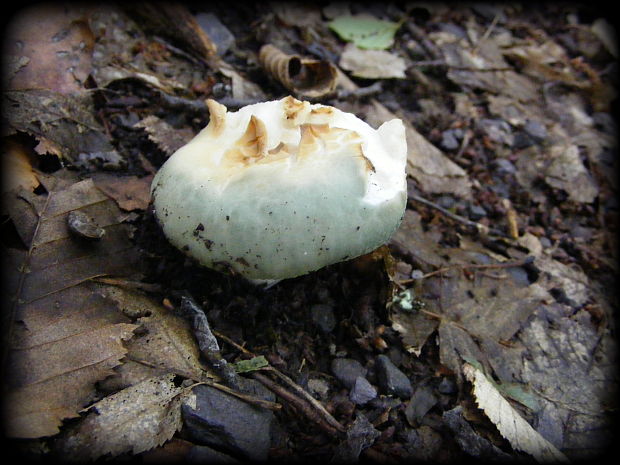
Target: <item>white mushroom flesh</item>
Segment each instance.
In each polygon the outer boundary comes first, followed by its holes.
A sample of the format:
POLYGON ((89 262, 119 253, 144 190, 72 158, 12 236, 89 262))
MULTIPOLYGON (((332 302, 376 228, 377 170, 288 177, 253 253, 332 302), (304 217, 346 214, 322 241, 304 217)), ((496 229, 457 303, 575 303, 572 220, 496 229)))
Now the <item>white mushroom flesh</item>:
POLYGON ((295 277, 334 263, 368 253, 386 242, 400 223, 406 204, 406 146, 404 125, 398 118, 387 122, 376 130, 354 115, 329 106, 299 101, 289 96, 280 100, 249 105, 236 112, 228 112, 223 105, 209 99, 210 123, 195 138, 172 155, 155 176, 151 189, 156 216, 170 242, 206 266, 221 270, 229 269, 253 280, 274 280, 295 277))

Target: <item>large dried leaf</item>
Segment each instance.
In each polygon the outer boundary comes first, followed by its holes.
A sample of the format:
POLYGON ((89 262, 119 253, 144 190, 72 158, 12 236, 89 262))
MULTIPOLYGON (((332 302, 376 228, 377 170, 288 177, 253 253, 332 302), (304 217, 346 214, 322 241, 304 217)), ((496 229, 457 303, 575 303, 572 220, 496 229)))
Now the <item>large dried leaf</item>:
POLYGON ((145 210, 148 206, 150 202, 150 188, 153 177, 152 175, 143 177, 131 176, 117 176, 104 173, 98 173, 93 178, 95 184, 98 188, 115 201, 120 208, 125 211, 140 210, 145 210))
POLYGON ((507 95, 521 102, 536 102, 540 98, 539 89, 536 83, 528 77, 513 71, 503 57, 500 47, 494 42, 489 40, 481 41, 474 47, 468 46, 465 40, 446 43, 441 45, 441 50, 449 67, 447 77, 460 86, 485 90, 491 93, 507 95))
POLYGON ((90 95, 71 96, 44 89, 5 91, 3 95, 4 112, 3 116, 8 126, 13 132, 17 131, 26 133, 35 137, 39 144, 35 149, 39 154, 50 153, 73 161, 77 159, 80 153, 110 152, 114 150, 107 138, 102 127, 95 119, 92 101, 90 95))
POLYGON ((13 140, 9 139, 5 141, 2 152, 2 191, 4 192, 12 190, 23 189, 31 192, 40 184, 36 174, 33 170, 30 158, 28 153, 23 145, 13 140))
POLYGON ((590 174, 586 169, 580 157, 579 148, 575 145, 558 144, 551 147, 548 155, 551 161, 545 173, 545 181, 553 187, 565 190, 569 194, 569 198, 577 202, 589 203, 593 201, 598 194, 598 188, 595 183, 590 174))
POLYGON ((84 84, 91 70, 91 55, 94 43, 94 38, 88 24, 85 12, 78 8, 55 4, 40 4, 21 11, 14 17, 9 25, 6 37, 6 53, 27 60, 26 64, 10 77, 7 84, 9 89, 47 89, 65 94, 85 92, 84 84))
POLYGON ((353 44, 347 44, 342 53, 340 59, 340 66, 346 70, 351 71, 352 75, 357 77, 369 79, 398 78, 405 78, 406 64, 403 58, 383 50, 364 50, 359 48, 353 44))
POLYGON ((114 302, 95 292, 89 281, 96 277, 127 274, 134 271, 135 253, 121 221, 121 213, 113 202, 95 188, 91 180, 85 180, 49 193, 45 198, 23 192, 6 207, 28 251, 5 248, 7 283, 12 305, 8 318, 9 334, 8 372, 10 381, 6 417, 9 436, 31 438, 56 434, 62 419, 78 415, 77 411, 91 399, 95 382, 109 376, 127 351, 121 342, 131 337, 134 326, 118 309, 114 302), (70 211, 79 211, 95 219, 106 232, 100 241, 88 241, 72 235, 67 227, 67 217, 70 211))
POLYGON ((134 125, 134 127, 144 129, 147 134, 149 139, 156 144, 158 148, 162 150, 168 157, 191 140, 195 135, 192 130, 188 128, 176 129, 163 120, 154 115, 149 115, 134 125))
POLYGON ((407 255, 425 272, 446 268, 444 272, 414 282, 413 291, 423 311, 406 311, 395 307, 391 316, 393 324, 403 337, 403 341, 410 351, 419 352, 426 339, 436 329, 441 318, 442 323, 439 329, 440 351, 443 363, 457 373, 461 370, 459 354, 467 353, 473 355, 481 352, 475 341, 506 341, 511 339, 535 309, 538 302, 543 298, 550 298, 548 293, 536 283, 530 284, 523 268, 516 267, 500 270, 468 270, 467 265, 482 266, 498 264, 505 260, 478 244, 462 239, 460 248, 440 246, 441 234, 432 227, 426 231, 421 227, 419 215, 407 209, 403 222, 390 242, 401 254, 407 255))
POLYGON ((540 421, 545 427, 546 437, 558 447, 578 457, 584 457, 598 448, 608 447, 615 438, 608 413, 617 408, 617 342, 609 330, 600 331, 592 322, 588 313, 584 310, 576 311, 571 307, 555 303, 547 306, 539 312, 518 335, 518 341, 527 348, 527 355, 516 367, 520 372, 521 381, 528 384, 537 396, 542 408, 538 412, 540 421))
POLYGON ((116 302, 125 314, 130 315, 140 327, 135 337, 126 343, 128 352, 125 363, 116 369, 116 375, 106 380, 104 388, 118 390, 140 382, 147 378, 171 372, 199 381, 206 377, 216 378, 203 369, 200 359, 200 351, 188 322, 175 314, 144 294, 123 288, 111 286, 105 289, 105 294, 116 302))
POLYGON ((93 65, 92 76, 98 87, 103 88, 107 87, 115 81, 125 80, 140 81, 150 86, 169 94, 174 95, 179 92, 186 92, 193 84, 194 68, 195 64, 185 59, 181 59, 174 55, 167 55, 163 57, 157 52, 153 53, 152 48, 144 45, 153 41, 152 36, 147 36, 133 20, 118 6, 107 4, 99 8, 94 8, 90 18, 91 27, 97 36, 93 52, 93 65))
POLYGON ((522 44, 503 49, 502 53, 513 60, 519 62, 522 66, 522 72, 531 76, 543 82, 556 81, 579 88, 589 88, 592 84, 590 81, 578 78, 578 72, 571 67, 566 51, 559 45, 550 39, 540 44, 536 43, 526 44, 522 44))
POLYGON ((88 415, 75 430, 70 432, 59 441, 58 448, 65 456, 77 461, 94 460, 105 455, 115 456, 128 452, 135 454, 151 449, 162 444, 172 437, 182 424, 181 407, 183 402, 193 402, 191 391, 175 384, 175 374, 166 374, 162 376, 147 379, 140 383, 125 389, 98 402, 91 407, 88 415))
POLYGON ((85 287, 79 287, 63 293, 62 298, 45 298, 20 317, 27 329, 15 336, 16 343, 12 345, 7 371, 10 375, 9 391, 5 396, 5 425, 7 435, 11 437, 32 438, 57 434, 62 419, 76 417, 78 410, 94 396, 94 384, 112 373, 112 368, 119 364, 126 351, 121 342, 131 337, 136 325, 128 324, 113 303, 97 294, 93 294, 85 287))
MULTIPOLYGON (((502 274, 494 273, 500 278, 493 278, 491 272, 474 272, 473 279, 468 279, 466 272, 454 272, 449 278, 431 277, 423 283, 423 292, 434 297, 425 301, 429 310, 442 316, 444 320, 440 329, 440 355, 443 363, 458 374, 461 355, 468 354, 481 361, 486 361, 488 355, 493 355, 493 346, 489 344, 485 345, 486 341, 493 341, 500 344, 510 340, 519 331, 543 299, 552 299, 545 289, 536 283, 528 285, 523 285, 523 280, 528 281, 522 268, 506 269, 502 274), (475 355, 481 353, 478 343, 490 352, 482 357, 475 355)), ((466 261, 460 258, 461 264, 466 261)))
POLYGON ((497 427, 502 436, 507 439, 514 449, 525 452, 531 455, 539 462, 545 463, 550 462, 568 462, 567 458, 549 442, 545 439, 528 423, 518 413, 479 369, 465 362, 463 369, 464 374, 473 385, 477 404, 497 427))

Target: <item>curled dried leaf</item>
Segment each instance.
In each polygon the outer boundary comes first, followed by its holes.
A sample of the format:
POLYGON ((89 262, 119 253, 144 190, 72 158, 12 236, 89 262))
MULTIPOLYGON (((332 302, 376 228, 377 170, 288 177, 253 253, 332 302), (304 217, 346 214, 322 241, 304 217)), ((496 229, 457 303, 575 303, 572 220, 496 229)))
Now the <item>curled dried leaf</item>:
POLYGON ((259 62, 268 73, 277 80, 286 88, 300 96, 308 98, 318 98, 333 92, 336 86, 337 72, 333 64, 328 61, 303 58, 297 55, 288 55, 269 43, 261 48, 259 54, 259 62))

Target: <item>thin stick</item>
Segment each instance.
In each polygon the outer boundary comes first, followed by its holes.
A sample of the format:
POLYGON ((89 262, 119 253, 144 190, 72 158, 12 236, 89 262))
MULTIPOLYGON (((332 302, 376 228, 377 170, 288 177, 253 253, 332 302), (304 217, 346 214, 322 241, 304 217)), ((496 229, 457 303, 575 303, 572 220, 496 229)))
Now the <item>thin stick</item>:
POLYGON ((346 431, 346 429, 325 409, 321 403, 312 397, 309 393, 287 376, 273 367, 269 366, 266 370, 272 372, 281 379, 297 393, 301 396, 313 406, 322 413, 327 422, 333 427, 341 431, 346 431))
POLYGON ((200 381, 199 383, 205 384, 213 387, 227 393, 240 399, 248 403, 267 409, 274 411, 280 410, 283 406, 277 402, 273 402, 262 399, 246 394, 240 392, 218 383, 206 380, 208 381, 200 381))
POLYGON ((205 375, 199 376, 183 370, 175 369, 168 370, 166 368, 145 360, 135 358, 130 355, 127 355, 127 359, 148 367, 163 371, 168 371, 185 378, 190 379, 196 382, 196 384, 204 384, 215 388, 238 398, 250 404, 271 410, 276 411, 282 408, 281 404, 258 398, 254 396, 237 391, 227 386, 211 380, 205 377, 205 375))
POLYGON ((342 89, 337 91, 337 98, 340 99, 358 98, 359 99, 380 93, 382 90, 382 84, 379 80, 371 85, 353 90, 342 89))
POLYGON ((483 42, 487 40, 498 21, 500 15, 496 14, 493 19, 491 23, 483 35, 477 42, 473 50, 472 49, 472 54, 476 54, 480 46, 483 42))
MULTIPOLYGON (((446 266, 425 274, 419 278, 413 278, 399 281, 398 284, 408 284, 420 279, 424 279, 455 269, 495 269, 517 267, 533 263, 534 257, 529 256, 521 260, 512 262, 488 264, 457 264, 446 266)), ((496 279, 504 279, 500 276, 487 276, 496 279)))
POLYGON ((256 355, 244 347, 238 344, 227 336, 216 330, 212 330, 213 334, 217 337, 223 340, 227 343, 234 347, 241 352, 245 354, 250 356, 255 357, 256 355))
POLYGON ((465 131, 465 133, 461 142, 461 144, 455 158, 458 159, 461 157, 464 151, 468 145, 471 138, 470 132, 469 131, 465 131))
MULTIPOLYGON (((318 410, 324 420, 330 427, 340 431, 346 430, 324 407, 321 403, 312 397, 309 393, 287 376, 272 366, 268 366, 263 370, 271 372, 283 381, 289 386, 307 402, 313 406, 315 410, 318 410)), ((255 356, 255 354, 233 341, 229 338, 214 330, 215 335, 244 353, 251 356, 255 356)), ((273 385, 278 386, 274 382, 262 375, 254 376, 257 372, 251 373, 257 380, 262 381, 268 379, 270 383, 262 383, 272 390, 273 385)), ((281 396, 288 400, 291 397, 281 396)), ((296 400, 300 400, 298 397, 294 396, 296 400)), ((281 392, 281 387, 278 391, 281 392)))
POLYGON ((431 41, 427 38, 425 32, 412 21, 405 22, 407 28, 417 42, 419 42, 422 47, 432 59, 437 60, 443 60, 443 55, 440 49, 431 41))
POLYGON ((439 211, 446 216, 469 227, 475 228, 480 234, 486 235, 491 234, 509 239, 509 236, 500 230, 486 226, 480 223, 469 220, 459 215, 457 215, 449 211, 433 202, 426 199, 415 194, 409 194, 409 198, 439 211))
POLYGON ((337 428, 326 421, 324 416, 320 415, 317 410, 310 408, 308 404, 303 400, 285 389, 272 380, 258 372, 253 372, 250 376, 263 384, 278 396, 284 399, 307 418, 311 420, 327 433, 332 436, 341 436, 343 431, 345 431, 344 427, 337 428))

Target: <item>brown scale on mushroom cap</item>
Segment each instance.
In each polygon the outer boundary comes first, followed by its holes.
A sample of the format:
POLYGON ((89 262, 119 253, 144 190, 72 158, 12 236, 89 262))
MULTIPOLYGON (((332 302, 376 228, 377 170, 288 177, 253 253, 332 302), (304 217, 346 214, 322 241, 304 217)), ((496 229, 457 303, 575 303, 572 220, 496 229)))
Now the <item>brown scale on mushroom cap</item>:
MULTIPOLYGON (((364 155, 360 135, 352 130, 335 127, 319 121, 326 121, 333 115, 333 109, 329 107, 323 107, 311 109, 309 103, 300 101, 288 95, 283 102, 283 110, 284 116, 289 123, 299 127, 300 135, 299 145, 295 146, 281 141, 277 146, 269 150, 267 148, 267 130, 264 122, 254 115, 251 116, 245 132, 223 156, 222 163, 230 166, 235 165, 246 166, 259 163, 270 163, 285 159, 295 154, 298 162, 321 153, 331 153, 339 151, 344 144, 351 147, 352 156, 362 159, 367 172, 376 172, 372 162, 364 155)), ((226 107, 210 99, 207 104, 211 113, 214 134, 220 131, 226 114, 226 107)))
POLYGON ((224 129, 225 125, 227 109, 226 106, 219 103, 212 99, 207 99, 206 104, 209 111, 210 121, 208 126, 212 132, 213 135, 216 136, 220 135, 224 129))
POLYGON ((267 131, 264 122, 252 114, 245 132, 237 141, 234 146, 225 153, 223 158, 223 162, 234 164, 238 163, 244 165, 255 163, 263 158, 267 155, 267 131))

